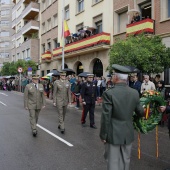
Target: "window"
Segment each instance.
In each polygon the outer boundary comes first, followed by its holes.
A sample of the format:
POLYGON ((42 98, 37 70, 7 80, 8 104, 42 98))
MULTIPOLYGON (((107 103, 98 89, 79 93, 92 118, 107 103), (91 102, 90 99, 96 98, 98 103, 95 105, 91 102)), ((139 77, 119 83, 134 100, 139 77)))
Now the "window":
POLYGON ((17 60, 21 59, 20 58, 20 53, 17 53, 17 60))
POLYGON ((78 11, 77 10, 78 13, 84 10, 84 0, 78 0, 78 9, 77 7, 78 11))
POLYGON ((66 7, 65 8, 65 18, 66 20, 70 18, 69 13, 69 6, 68 6, 66 7))
POLYGON ((2 31, 1 33, 1 37, 5 37, 10 35, 9 32, 5 31, 2 31))
POLYGON ((10 14, 10 10, 2 10, 1 12, 1 16, 5 16, 10 14))
POLYGON ((170 0, 168 0, 168 18, 170 18, 170 0))
POLYGON ((45 53, 45 44, 42 44, 42 53, 45 53))
POLYGON ((9 21, 5 20, 2 20, 1 22, 1 26, 9 26, 9 21))
POLYGON ((26 57, 29 58, 30 58, 30 49, 27 49, 26 52, 26 57))
POLYGON ((60 47, 60 44, 58 42, 57 38, 53 40, 54 44, 54 49, 60 47))
POLYGON ((47 74, 50 73, 50 70, 47 70, 47 74))
POLYGON ((11 0, 1 0, 1 4, 10 4, 11 0))
POLYGON ((55 28, 58 24, 57 14, 56 13, 53 17, 53 25, 55 28))
POLYGON ((166 20, 164 19, 170 18, 170 0, 161 0, 161 9, 160 7, 161 11, 161 20, 166 20))
POLYGON ((51 51, 51 42, 48 42, 48 50, 51 51))
POLYGON ((96 33, 100 33, 103 32, 102 27, 102 21, 99 21, 95 23, 96 25, 96 29, 97 27, 96 33))
POLYGON ((76 27, 77 32, 78 30, 84 27, 84 24, 82 22, 80 25, 79 23, 76 27))
POLYGON ((5 52, 1 52, 0 54, 0 58, 9 58, 9 53, 4 51, 5 52))
POLYGON ((48 32, 51 28, 51 18, 46 21, 48 22, 47 27, 48 27, 47 30, 48 32))
POLYGON ((22 51, 22 59, 25 59, 26 58, 25 51, 26 50, 22 51))
POLYGON ((1 47, 9 47, 10 43, 8 42, 2 42, 1 45, 1 47))
POLYGON ((45 70, 41 71, 41 75, 43 78, 44 74, 44 71, 45 70))
POLYGON ((45 21, 42 25, 42 33, 45 33, 46 29, 45 31, 45 21))
POLYGON ((128 16, 127 14, 128 8, 127 6, 123 8, 118 10, 119 11, 115 11, 114 18, 115 22, 114 27, 114 34, 116 34, 126 32, 126 26, 128 23, 128 16))

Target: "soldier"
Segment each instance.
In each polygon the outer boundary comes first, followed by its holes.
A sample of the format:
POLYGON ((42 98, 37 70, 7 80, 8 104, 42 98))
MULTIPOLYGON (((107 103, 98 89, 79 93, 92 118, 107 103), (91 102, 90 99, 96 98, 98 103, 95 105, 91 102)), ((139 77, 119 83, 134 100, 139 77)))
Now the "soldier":
POLYGON ((71 97, 70 84, 68 80, 66 80, 66 72, 60 72, 60 79, 55 81, 54 85, 53 98, 53 102, 54 106, 57 106, 58 116, 59 114, 58 118, 59 116, 59 122, 58 129, 60 129, 62 134, 64 134, 65 130, 64 122, 67 108, 68 103, 72 104, 71 103, 71 97))
POLYGON ((41 109, 45 108, 45 103, 44 90, 42 84, 40 84, 38 83, 39 77, 35 75, 33 75, 32 78, 32 83, 26 85, 24 93, 24 106, 26 110, 29 110, 30 118, 30 122, 33 136, 36 137, 37 133, 37 130, 36 125, 38 121, 39 114, 41 110, 41 109))
POLYGON ((128 74, 131 71, 126 67, 115 64, 111 65, 115 71, 113 74, 113 82, 115 86, 109 89, 103 93, 103 102, 102 109, 101 122, 100 137, 103 143, 105 143, 105 158, 107 161, 107 170, 129 170, 132 143, 134 140, 134 131, 132 119, 133 114, 134 110, 138 116, 144 116, 144 108, 140 105, 139 96, 138 92, 134 89, 128 87, 127 82, 128 74))
POLYGON ((84 110, 84 114, 81 121, 82 121, 82 126, 84 127, 86 126, 85 122, 86 124, 86 117, 88 112, 89 112, 90 122, 90 127, 96 129, 97 127, 95 126, 94 117, 95 103, 97 102, 96 91, 96 87, 97 89, 95 82, 94 84, 93 79, 94 75, 92 74, 87 74, 87 82, 83 83, 81 91, 82 101, 84 110))

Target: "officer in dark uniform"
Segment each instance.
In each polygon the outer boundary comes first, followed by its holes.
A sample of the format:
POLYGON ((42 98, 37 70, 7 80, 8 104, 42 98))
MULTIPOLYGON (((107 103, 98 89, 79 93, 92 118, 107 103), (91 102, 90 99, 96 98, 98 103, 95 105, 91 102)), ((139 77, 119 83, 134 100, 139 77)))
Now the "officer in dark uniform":
POLYGON ((84 117, 82 117, 82 126, 84 127, 86 126, 85 122, 86 124, 86 118, 88 111, 89 113, 90 123, 90 127, 96 129, 97 127, 95 126, 94 117, 95 104, 97 101, 96 92, 96 88, 97 88, 95 83, 93 81, 94 75, 92 74, 87 74, 87 82, 83 83, 81 91, 82 101, 82 102, 84 106, 84 117))

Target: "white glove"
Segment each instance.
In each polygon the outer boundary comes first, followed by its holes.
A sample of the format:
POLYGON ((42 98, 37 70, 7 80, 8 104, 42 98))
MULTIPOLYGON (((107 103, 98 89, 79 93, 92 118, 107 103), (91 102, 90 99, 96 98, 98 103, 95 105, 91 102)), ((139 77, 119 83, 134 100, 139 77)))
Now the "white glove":
POLYGON ((86 102, 82 102, 83 105, 86 105, 86 102))
POLYGON ((53 103, 53 106, 56 106, 56 103, 53 103))

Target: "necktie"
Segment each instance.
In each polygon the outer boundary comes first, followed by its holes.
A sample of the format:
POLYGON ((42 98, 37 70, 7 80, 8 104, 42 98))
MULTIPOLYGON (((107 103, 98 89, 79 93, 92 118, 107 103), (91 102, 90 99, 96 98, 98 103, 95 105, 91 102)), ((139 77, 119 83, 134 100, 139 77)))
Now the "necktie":
POLYGON ((35 83, 35 87, 37 90, 37 85, 35 83))

